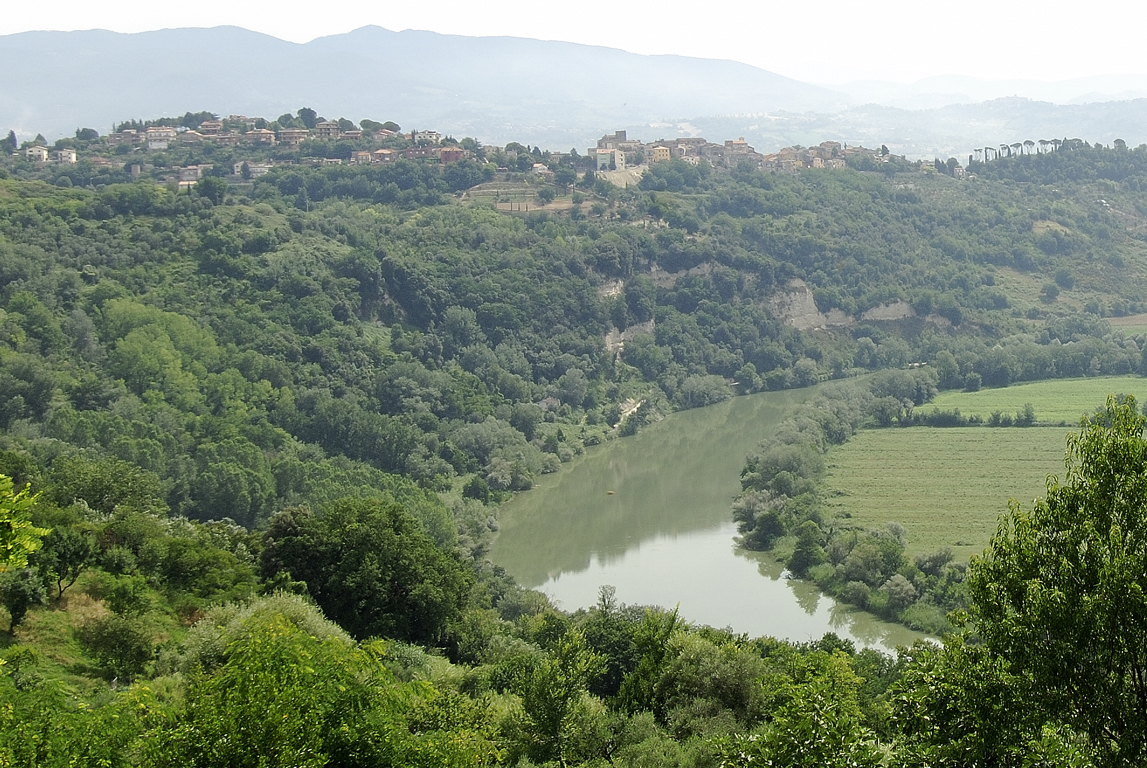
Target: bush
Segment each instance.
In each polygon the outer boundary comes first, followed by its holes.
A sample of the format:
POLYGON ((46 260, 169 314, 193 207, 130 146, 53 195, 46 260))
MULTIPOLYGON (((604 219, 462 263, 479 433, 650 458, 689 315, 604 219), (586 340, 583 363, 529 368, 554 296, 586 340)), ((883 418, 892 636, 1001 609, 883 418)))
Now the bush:
POLYGON ((128 680, 143 672, 155 651, 151 633, 140 619, 114 614, 88 621, 77 631, 77 638, 84 650, 109 676, 128 680))
POLYGON ((9 611, 10 617, 9 633, 12 633, 23 621, 30 609, 46 603, 46 592, 42 578, 36 568, 25 568, 19 570, 0 573, 0 603, 9 611))

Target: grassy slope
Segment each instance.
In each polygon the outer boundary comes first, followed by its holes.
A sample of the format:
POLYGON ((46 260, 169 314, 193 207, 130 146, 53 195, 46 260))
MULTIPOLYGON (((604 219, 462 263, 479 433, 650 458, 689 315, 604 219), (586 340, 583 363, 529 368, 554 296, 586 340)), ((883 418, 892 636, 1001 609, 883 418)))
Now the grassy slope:
POLYGON ((1070 426, 1076 426, 1081 416, 1102 406, 1109 394, 1134 394, 1141 404, 1147 392, 1147 379, 1136 376, 1052 380, 1014 385, 1006 388, 982 390, 974 393, 946 392, 936 398, 933 405, 943 410, 957 408, 965 415, 980 415, 986 418, 995 410, 1010 414, 1022 410, 1027 402, 1034 406, 1037 422, 1051 424, 1065 423, 1070 426))
POLYGON ((1042 494, 1047 474, 1062 474, 1066 430, 1056 427, 995 429, 983 427, 943 429, 916 427, 907 429, 865 430, 829 455, 829 473, 826 484, 830 505, 839 515, 851 515, 850 522, 865 529, 897 521, 907 529, 909 555, 928 553, 944 546, 951 547, 962 561, 985 548, 1010 497, 1026 505, 1042 494))

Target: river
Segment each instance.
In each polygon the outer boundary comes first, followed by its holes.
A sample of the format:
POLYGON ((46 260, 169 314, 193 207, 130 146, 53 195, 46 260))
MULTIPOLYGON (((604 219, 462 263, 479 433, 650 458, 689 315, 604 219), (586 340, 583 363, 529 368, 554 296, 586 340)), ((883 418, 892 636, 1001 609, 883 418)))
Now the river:
POLYGON ((815 640, 830 631, 853 640, 859 646, 889 649, 910 644, 922 635, 837 603, 810 584, 783 578, 781 565, 768 555, 740 550, 735 545, 729 505, 739 490, 739 474, 746 456, 811 390, 741 396, 707 408, 680 412, 642 430, 638 435, 594 447, 501 508, 500 532, 491 549, 491 559, 525 585, 545 592, 564 610, 593 606, 602 585, 614 585, 621 603, 678 607, 686 621, 797 641, 815 640))

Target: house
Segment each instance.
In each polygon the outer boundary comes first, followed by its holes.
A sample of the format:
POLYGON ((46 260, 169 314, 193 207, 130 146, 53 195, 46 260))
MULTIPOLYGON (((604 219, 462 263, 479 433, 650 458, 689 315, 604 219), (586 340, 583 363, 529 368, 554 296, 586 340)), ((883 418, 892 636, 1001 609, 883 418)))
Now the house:
POLYGON ((109 145, 118 145, 122 144, 135 145, 141 143, 143 139, 143 135, 133 129, 125 129, 118 132, 114 132, 108 135, 108 141, 109 145))
POLYGON ((672 151, 669 146, 661 145, 655 145, 647 149, 646 156, 650 163, 668 162, 672 157, 672 151))
POLYGON ((243 165, 247 165, 249 175, 251 179, 255 179, 265 175, 274 167, 273 164, 265 162, 247 162, 246 161, 233 164, 233 175, 238 176, 243 176, 243 165))
POLYGON ((405 149, 402 155, 408 159, 420 159, 427 158, 440 159, 440 148, 431 146, 425 146, 405 149))
POLYGON ((176 132, 174 128, 169 126, 151 126, 146 129, 145 136, 148 149, 161 151, 167 149, 170 144, 176 140, 176 132))
POLYGON ((249 130, 254 129, 256 124, 256 119, 241 115, 229 115, 227 118, 227 122, 234 126, 242 126, 249 130))
POLYGON ((224 132, 207 138, 217 144, 223 146, 237 146, 243 138, 241 134, 239 134, 228 132, 224 132))
POLYGON ((34 162, 47 162, 49 155, 48 149, 45 146, 35 145, 34 146, 30 146, 25 149, 25 158, 34 162))
POLYGON ((546 177, 551 177, 555 174, 543 163, 534 163, 532 167, 532 173, 539 176, 546 177))
POLYGON ((223 132, 223 122, 216 120, 208 120, 200 123, 198 131, 205 136, 213 136, 223 132))
POLYGON ((324 139, 336 139, 340 138, 340 128, 338 122, 328 121, 316 123, 314 131, 316 137, 324 139))
POLYGON ((352 164, 369 164, 373 162, 373 154, 369 151, 355 151, 351 153, 350 162, 352 164))
POLYGON ((363 134, 362 130, 348 130, 341 132, 341 138, 349 140, 358 140, 362 138, 363 134))
POLYGON ((212 170, 213 164, 201 164, 183 167, 179 169, 179 174, 178 185, 180 190, 185 190, 194 187, 197 182, 206 176, 208 172, 212 170))
POLYGON ((189 130, 179 134, 178 139, 180 144, 187 145, 197 145, 202 143, 205 138, 202 134, 194 130, 189 130))
POLYGON ((461 161, 465 155, 465 151, 459 147, 451 146, 441 148, 439 153, 440 163, 445 164, 461 161))
POLYGON ((273 146, 276 142, 275 132, 265 129, 254 129, 246 132, 243 136, 244 140, 249 143, 261 143, 273 146))
POLYGON ((195 182, 203 178, 204 170, 201 166, 194 165, 185 167, 179 169, 179 182, 195 182))
POLYGON ((372 152, 372 162, 383 163, 388 163, 393 162, 401 155, 396 149, 380 148, 372 152))
POLYGON ((416 144, 424 143, 437 144, 441 141, 442 137, 440 133, 436 131, 412 131, 410 138, 416 144))
POLYGON ((287 128, 289 129, 281 129, 278 133, 278 141, 289 146, 297 146, 310 137, 308 129, 287 128))
POLYGON ((596 169, 600 171, 607 170, 624 170, 626 167, 626 153, 620 149, 610 148, 598 148, 590 150, 591 156, 596 156, 596 169))
POLYGON ((73 164, 77 163, 77 153, 75 149, 67 148, 63 148, 52 152, 52 158, 55 162, 63 164, 73 164))
POLYGON ((399 135, 394 131, 387 129, 379 129, 374 136, 378 140, 385 140, 393 137, 399 135))

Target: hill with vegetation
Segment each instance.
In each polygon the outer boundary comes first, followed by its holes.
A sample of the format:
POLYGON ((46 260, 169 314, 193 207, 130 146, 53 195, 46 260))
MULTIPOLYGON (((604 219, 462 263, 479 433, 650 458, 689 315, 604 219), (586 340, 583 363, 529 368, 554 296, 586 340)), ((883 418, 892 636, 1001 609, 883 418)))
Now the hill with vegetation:
MULTIPOLYGON (((189 190, 122 178, 126 170, 4 160, 0 193, 0 473, 16 481, 0 490, 5 551, 1 755, 13 764, 230 765, 273 754, 281 764, 362 765, 585 763, 736 765, 765 757, 794 765, 877 765, 885 753, 910 766, 965 760, 1141 759, 1144 747, 1121 645, 1075 633, 1082 660, 1113 653, 1108 689, 1076 690, 1050 665, 1034 669, 1004 628, 1019 619, 991 583, 1023 572, 1024 517, 961 602, 994 628, 989 647, 952 640, 945 652, 920 645, 895 660, 832 639, 799 646, 683 624, 674 612, 618 605, 607 589, 596 609, 564 615, 484 561, 500 501, 596 442, 619 438, 671 409, 703 406, 741 392, 794 387, 891 368, 855 407, 808 420, 834 443, 867 417, 898 419, 938 390, 1141 371, 1145 338, 1112 331, 1105 317, 1146 311, 1143 163, 1147 148, 1064 146, 1048 156, 995 160, 960 181, 927 164, 859 158, 851 168, 782 175, 671 162, 651 166, 638 185, 621 189, 560 159, 517 145, 522 168, 553 164, 552 182, 479 157, 467 164, 285 165, 255 180, 211 174, 189 190), (504 213, 479 193, 500 184, 533 191, 536 211, 504 213), (1116 704, 1075 709, 1073 699, 1116 704)), ((1079 445, 1079 463, 1097 461, 1111 441, 1135 445, 1136 416, 1114 402, 1079 445)), ((800 476, 768 471, 761 460, 746 487, 798 496, 800 476)), ((793 517, 807 572, 819 567, 816 521, 793 517)), ((965 573, 946 561, 918 564, 938 595, 965 573)), ((814 464, 827 442, 800 421, 797 459, 814 464)), ((873 535, 868 565, 901 553, 873 535)), ((748 513, 755 535, 768 537, 767 504, 748 513)), ((1047 504, 1072 504, 1067 490, 1047 504)), ((1015 626, 1038 641, 1038 626, 1015 626)))

